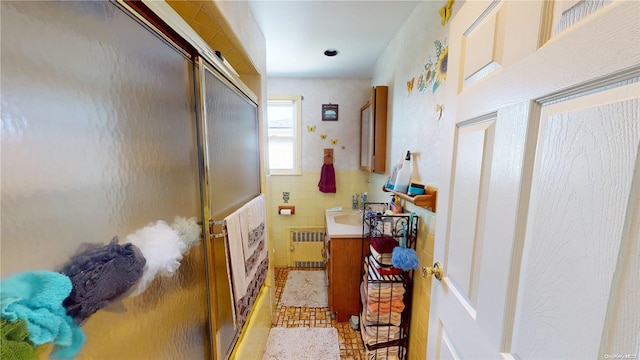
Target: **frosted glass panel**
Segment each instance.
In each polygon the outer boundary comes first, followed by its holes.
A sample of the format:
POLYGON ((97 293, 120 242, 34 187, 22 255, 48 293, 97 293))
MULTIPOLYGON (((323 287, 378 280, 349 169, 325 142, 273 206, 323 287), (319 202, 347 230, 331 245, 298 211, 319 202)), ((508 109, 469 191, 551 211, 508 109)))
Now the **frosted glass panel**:
MULTIPOLYGON (((205 123, 207 143, 207 166, 209 181, 209 203, 211 220, 221 220, 260 193, 257 109, 255 105, 231 88, 227 83, 216 76, 208 66, 202 64, 201 68, 204 73, 205 107, 204 123, 205 123)), ((216 320, 217 326, 215 330, 218 357, 223 358, 230 353, 240 330, 235 328, 233 318, 233 308, 224 240, 223 238, 213 238, 212 243, 214 256, 215 282, 217 298, 216 320)))
MULTIPOLYGON (((42 269, 54 270, 65 262, 83 242, 106 243, 115 235, 123 239, 128 234, 154 220, 172 221, 176 215, 201 218, 194 98, 194 68, 191 62, 111 2, 15 2, 1 1, 1 97, 2 101, 1 144, 1 247, 1 274, 3 278, 19 271, 42 269)), ((192 359, 207 358, 207 312, 203 246, 188 253, 174 278, 157 280, 139 297, 125 300, 120 312, 98 311, 82 326, 88 339, 79 357, 114 359, 149 358, 192 359)))
POLYGON ((257 108, 242 96, 237 93, 214 75, 209 69, 205 67, 205 86, 206 92, 204 121, 206 122, 208 167, 209 175, 211 217, 218 221, 260 193, 259 172, 259 162, 257 108))

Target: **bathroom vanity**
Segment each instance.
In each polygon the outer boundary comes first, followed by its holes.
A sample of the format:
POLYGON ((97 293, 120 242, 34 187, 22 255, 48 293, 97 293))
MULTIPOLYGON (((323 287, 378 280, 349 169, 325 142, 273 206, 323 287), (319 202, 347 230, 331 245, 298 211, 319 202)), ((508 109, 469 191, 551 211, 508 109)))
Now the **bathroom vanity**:
POLYGON ((355 210, 341 210, 343 211, 326 212, 326 230, 324 258, 327 281, 328 303, 331 312, 338 322, 344 322, 349 320, 350 316, 359 314, 360 300, 359 286, 362 280, 362 260, 368 248, 368 241, 365 245, 362 235, 362 212, 355 210))

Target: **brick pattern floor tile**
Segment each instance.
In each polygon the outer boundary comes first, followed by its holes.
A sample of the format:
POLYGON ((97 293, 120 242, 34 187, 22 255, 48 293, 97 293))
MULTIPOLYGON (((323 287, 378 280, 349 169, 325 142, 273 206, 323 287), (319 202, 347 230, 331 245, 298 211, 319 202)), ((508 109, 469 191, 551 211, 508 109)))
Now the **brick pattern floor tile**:
POLYGON ((276 311, 272 325, 274 327, 332 327, 337 328, 340 345, 340 350, 341 360, 365 360, 365 350, 359 330, 355 330, 350 326, 349 322, 338 322, 331 318, 331 314, 328 307, 318 308, 283 306, 279 303, 285 286, 289 270, 318 270, 316 269, 308 269, 275 267, 276 299, 277 302, 276 311))

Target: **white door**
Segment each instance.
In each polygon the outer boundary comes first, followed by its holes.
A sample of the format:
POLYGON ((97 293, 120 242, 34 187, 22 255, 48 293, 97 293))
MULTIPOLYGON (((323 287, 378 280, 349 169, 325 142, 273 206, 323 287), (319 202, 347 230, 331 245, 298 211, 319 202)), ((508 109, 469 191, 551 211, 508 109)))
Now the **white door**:
POLYGON ((450 26, 447 107, 443 118, 449 158, 444 161, 449 181, 441 185, 434 257, 445 268, 442 281, 433 279, 427 359, 593 359, 640 358, 640 85, 640 1, 577 1, 523 1, 491 2, 467 1, 454 16, 450 26))

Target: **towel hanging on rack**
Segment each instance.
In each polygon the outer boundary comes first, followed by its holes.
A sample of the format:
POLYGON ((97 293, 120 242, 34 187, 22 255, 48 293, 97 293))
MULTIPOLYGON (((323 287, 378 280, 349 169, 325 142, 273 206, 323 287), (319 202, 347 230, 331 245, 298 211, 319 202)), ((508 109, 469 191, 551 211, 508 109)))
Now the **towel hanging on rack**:
POLYGON ((224 219, 226 229, 225 244, 225 250, 228 258, 227 269, 229 276, 229 283, 232 290, 231 299, 233 304, 232 315, 234 319, 234 325, 236 329, 241 329, 245 323, 261 288, 265 280, 268 267, 268 243, 266 227, 266 198, 264 194, 260 195, 247 203, 224 219))
POLYGON ((326 193, 336 193, 335 170, 333 164, 333 149, 329 148, 324 150, 324 158, 320 179, 318 186, 320 191, 326 193))

